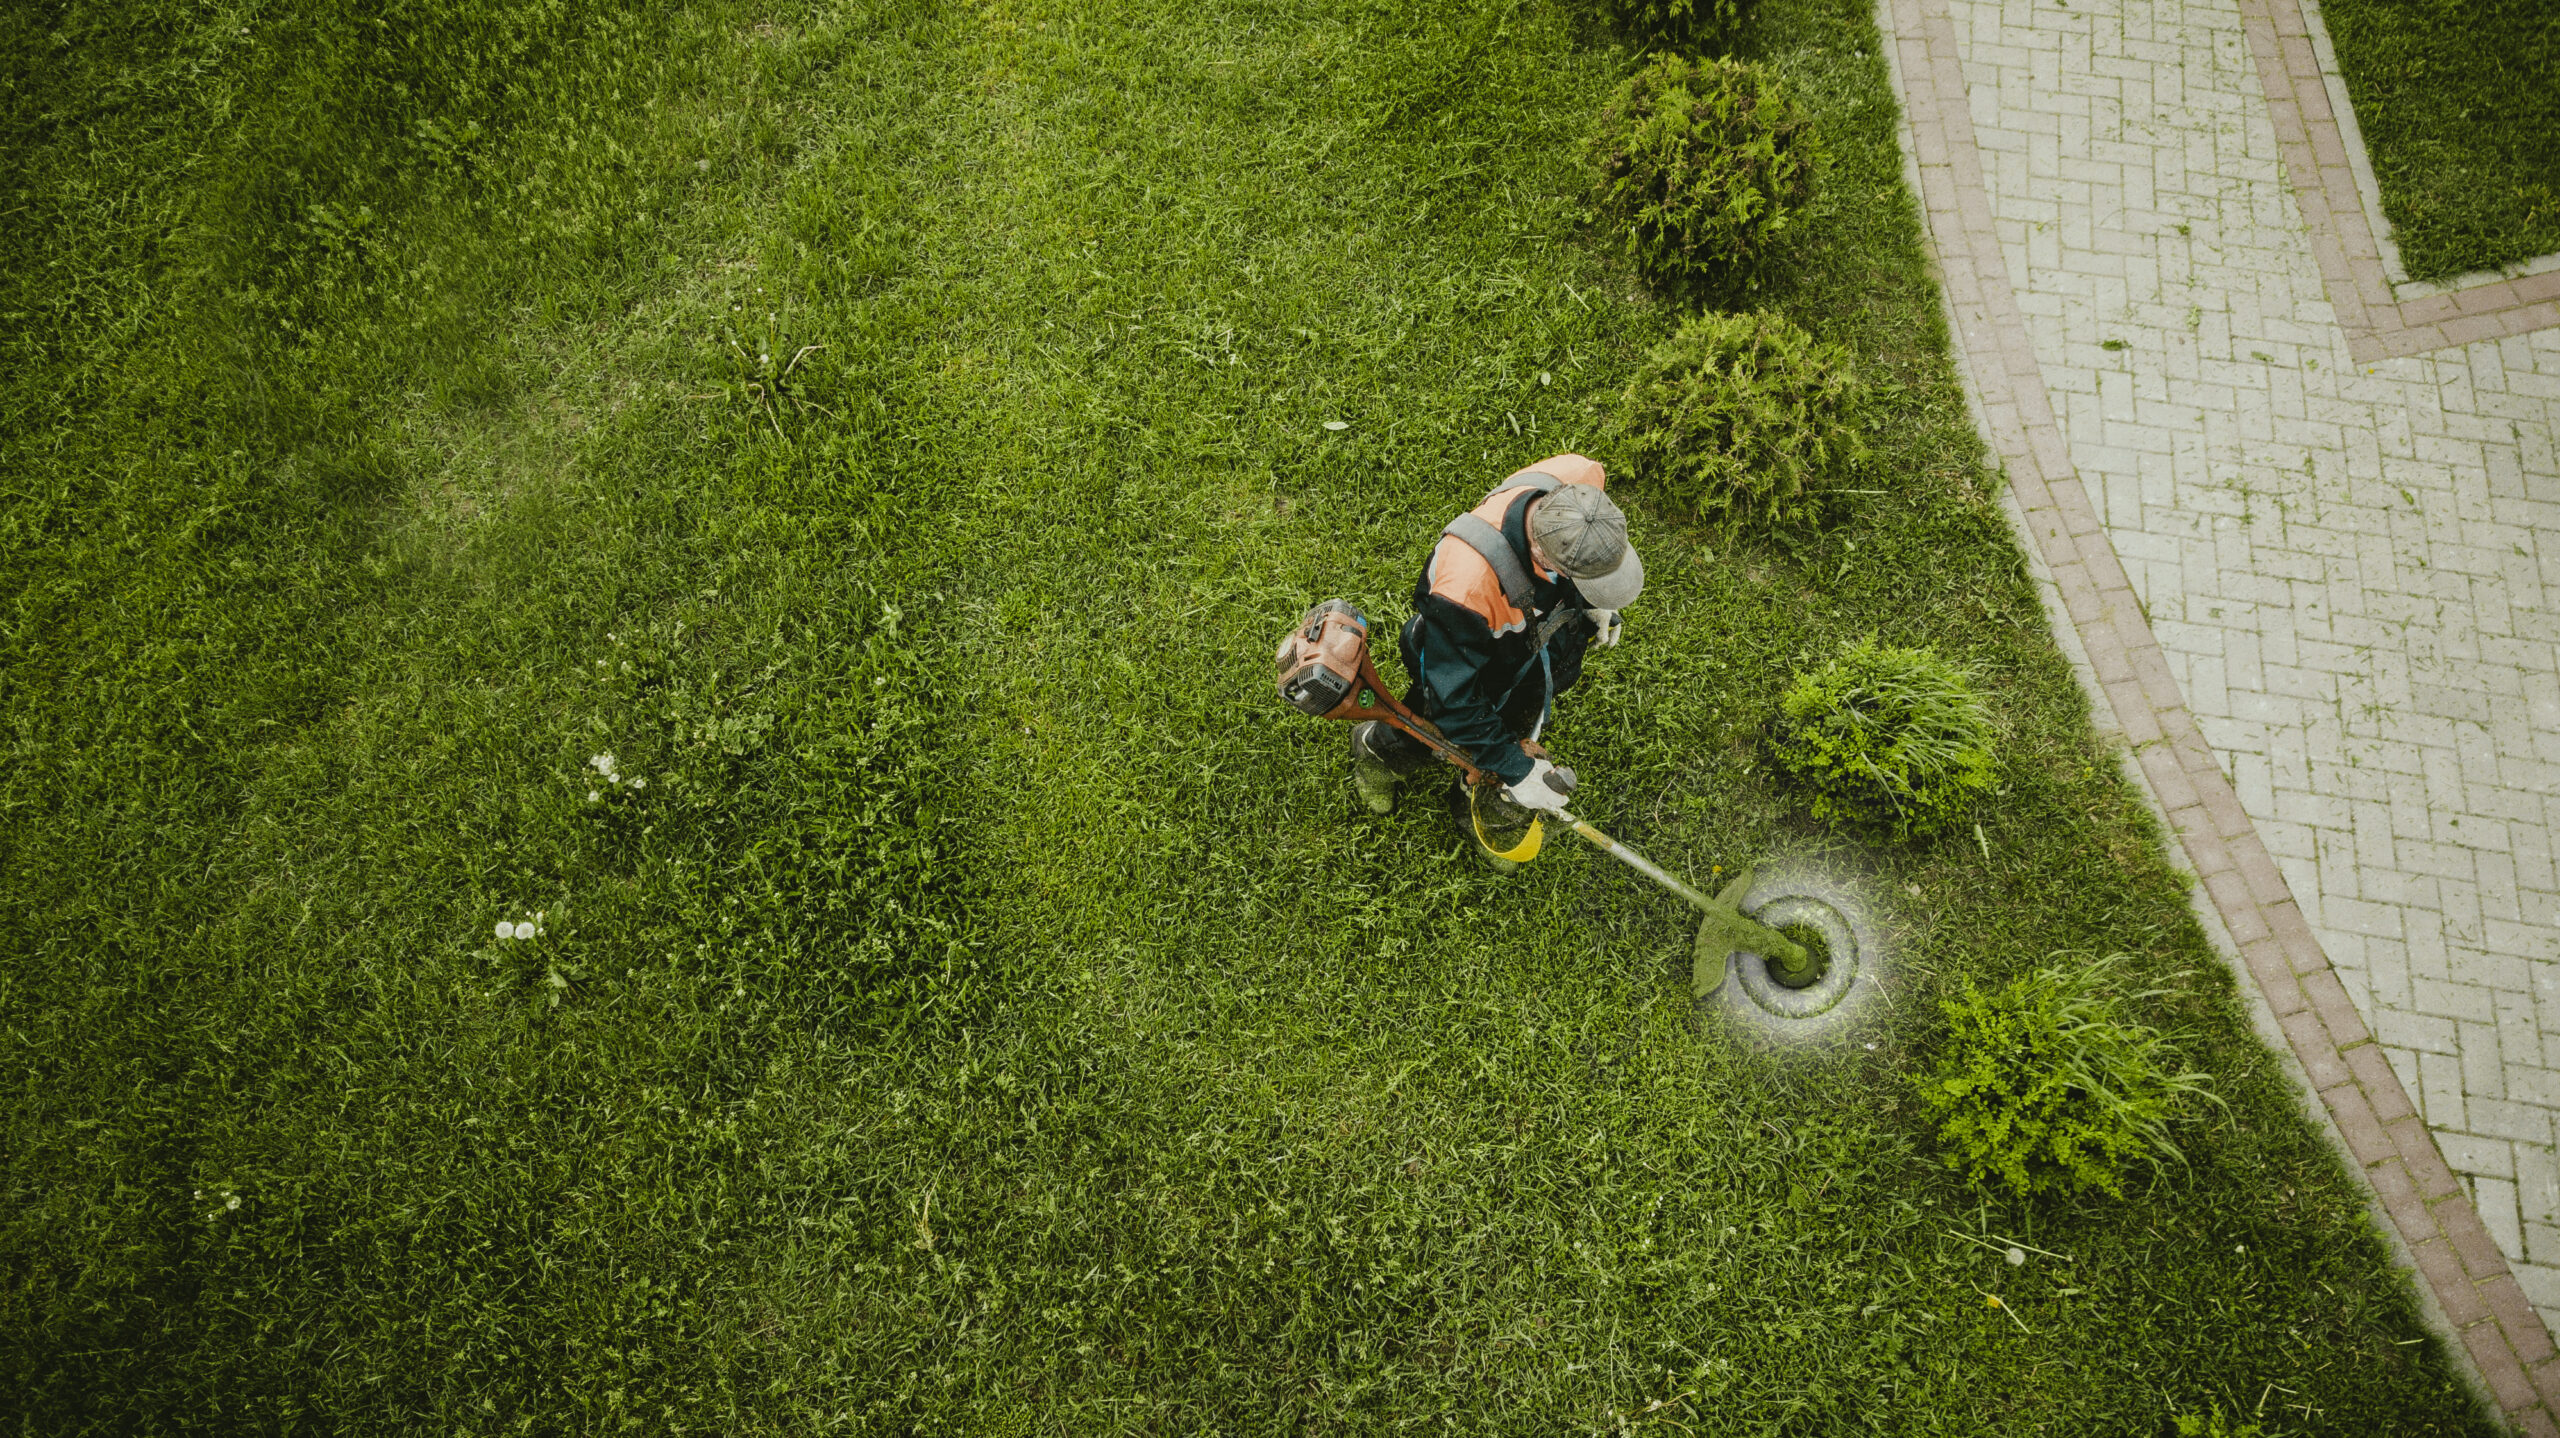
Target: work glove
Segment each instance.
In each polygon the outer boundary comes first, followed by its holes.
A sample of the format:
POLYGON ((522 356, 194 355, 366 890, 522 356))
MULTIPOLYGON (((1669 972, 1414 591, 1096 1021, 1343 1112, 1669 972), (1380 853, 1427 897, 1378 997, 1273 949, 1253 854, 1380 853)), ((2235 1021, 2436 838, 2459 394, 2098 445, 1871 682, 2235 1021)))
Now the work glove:
POLYGON ((1532 772, 1520 781, 1505 786, 1504 795, 1520 807, 1547 812, 1561 812, 1567 805, 1575 782, 1569 770, 1560 770, 1548 760, 1542 757, 1534 759, 1532 772))
POLYGON ((1601 647, 1615 647, 1624 633, 1618 610, 1600 609, 1588 611, 1597 631, 1593 642, 1601 647))

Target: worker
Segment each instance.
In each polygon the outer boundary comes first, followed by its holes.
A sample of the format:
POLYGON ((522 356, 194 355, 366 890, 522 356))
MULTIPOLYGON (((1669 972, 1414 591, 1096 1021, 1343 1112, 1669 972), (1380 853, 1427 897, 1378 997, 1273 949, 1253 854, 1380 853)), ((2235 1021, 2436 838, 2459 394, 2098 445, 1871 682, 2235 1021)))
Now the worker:
MULTIPOLYGON (((1615 646, 1621 634, 1620 612, 1637 597, 1645 578, 1622 512, 1606 495, 1604 467, 1580 455, 1565 453, 1513 474, 1474 509, 1443 529, 1413 591, 1414 612, 1400 632, 1400 652, 1411 683, 1403 701, 1502 783, 1475 791, 1455 774, 1444 799, 1465 841, 1499 872, 1513 872, 1519 864, 1508 857, 1539 811, 1561 811, 1568 801, 1538 740, 1558 696, 1577 682, 1588 646, 1615 646)), ((1425 745, 1380 720, 1358 724, 1351 732, 1354 787, 1372 812, 1392 812, 1397 781, 1431 765, 1425 745)))

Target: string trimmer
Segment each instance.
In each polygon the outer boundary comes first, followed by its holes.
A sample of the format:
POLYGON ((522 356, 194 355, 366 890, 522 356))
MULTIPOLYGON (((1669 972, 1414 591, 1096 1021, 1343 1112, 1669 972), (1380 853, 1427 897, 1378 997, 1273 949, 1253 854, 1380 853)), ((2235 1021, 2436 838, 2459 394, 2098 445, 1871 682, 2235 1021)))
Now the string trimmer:
MULTIPOLYGON (((1283 639, 1276 656, 1278 695, 1295 709, 1315 717, 1344 721, 1381 720, 1420 741, 1440 760, 1457 768, 1478 796, 1503 781, 1481 767, 1433 725, 1396 700, 1373 667, 1366 619, 1347 601, 1327 600, 1311 608, 1283 639)), ((1703 917, 1693 944, 1692 990, 1702 998, 1722 984, 1733 952, 1743 949, 1764 956, 1777 983, 1800 988, 1819 973, 1817 959, 1806 948, 1741 913, 1739 905, 1755 874, 1748 866, 1711 898, 1584 819, 1556 810, 1556 821, 1699 910, 1703 917)), ((1533 816, 1529 838, 1509 853, 1525 859, 1536 854, 1543 825, 1533 816)), ((1558 766, 1551 781, 1568 797, 1577 785, 1572 771, 1558 766)))

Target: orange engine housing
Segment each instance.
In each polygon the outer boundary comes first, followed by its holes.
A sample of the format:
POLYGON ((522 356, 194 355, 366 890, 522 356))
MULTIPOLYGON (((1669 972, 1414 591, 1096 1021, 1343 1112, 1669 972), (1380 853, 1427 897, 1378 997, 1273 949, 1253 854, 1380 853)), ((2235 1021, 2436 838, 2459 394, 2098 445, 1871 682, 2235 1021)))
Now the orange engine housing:
POLYGON ((1358 610, 1346 601, 1331 598, 1312 607, 1280 642, 1275 658, 1278 697, 1301 712, 1318 718, 1332 717, 1357 708, 1368 654, 1368 623, 1358 610))

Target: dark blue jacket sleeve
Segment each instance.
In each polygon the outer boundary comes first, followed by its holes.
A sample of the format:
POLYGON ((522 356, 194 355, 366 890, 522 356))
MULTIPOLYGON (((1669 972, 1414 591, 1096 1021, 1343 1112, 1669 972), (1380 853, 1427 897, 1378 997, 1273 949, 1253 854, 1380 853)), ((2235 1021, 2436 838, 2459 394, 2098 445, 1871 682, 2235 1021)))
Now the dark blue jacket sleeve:
POLYGON ((1515 784, 1532 773, 1533 761, 1506 733, 1498 710, 1516 675, 1491 663, 1496 647, 1486 620, 1462 606, 1431 594, 1421 600, 1416 687, 1429 695, 1424 714, 1480 766, 1515 784))

